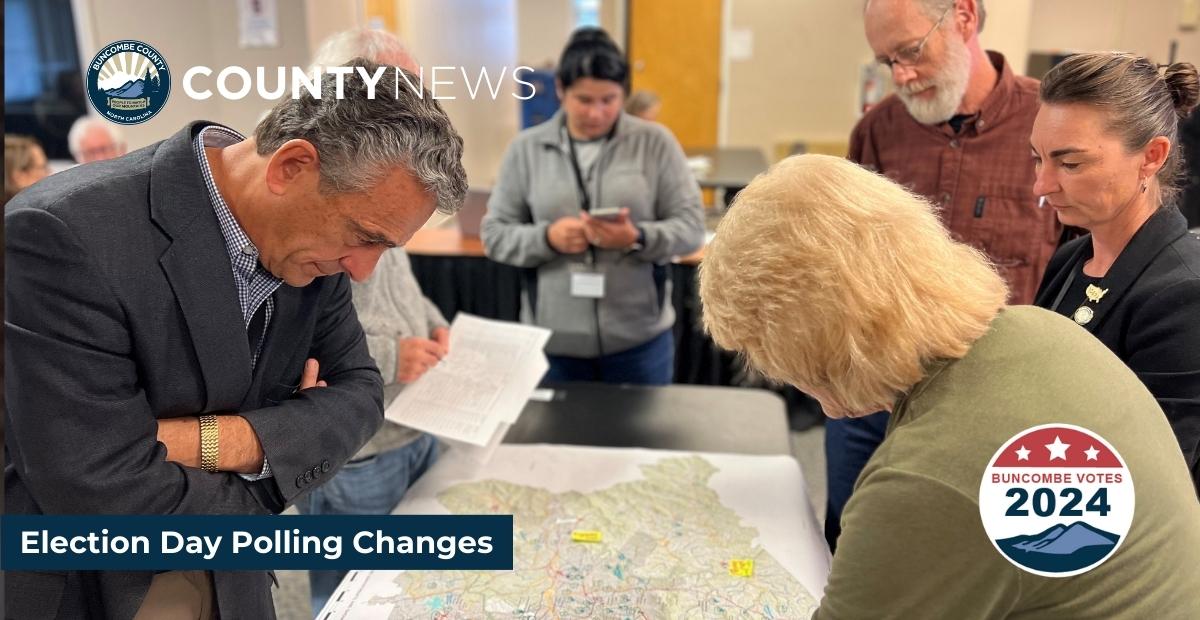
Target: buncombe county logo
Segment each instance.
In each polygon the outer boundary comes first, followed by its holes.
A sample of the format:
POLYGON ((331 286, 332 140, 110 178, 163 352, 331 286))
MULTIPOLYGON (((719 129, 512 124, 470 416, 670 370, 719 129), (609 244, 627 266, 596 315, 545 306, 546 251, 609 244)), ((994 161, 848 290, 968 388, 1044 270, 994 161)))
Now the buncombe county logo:
POLYGON ((99 51, 88 66, 86 85, 91 103, 102 116, 115 123, 130 125, 145 122, 154 116, 162 109, 170 92, 170 73, 166 61, 156 49, 145 43, 134 40, 124 40, 107 45, 99 51))
POLYGON ((1032 427, 1016 434, 995 453, 984 473, 979 492, 979 505, 982 523, 995 548, 1009 561, 1025 571, 1047 577, 1067 577, 1090 571, 1116 553, 1130 529, 1134 513, 1134 485, 1128 468, 1114 447, 1103 438, 1085 428, 1062 423, 1032 427))

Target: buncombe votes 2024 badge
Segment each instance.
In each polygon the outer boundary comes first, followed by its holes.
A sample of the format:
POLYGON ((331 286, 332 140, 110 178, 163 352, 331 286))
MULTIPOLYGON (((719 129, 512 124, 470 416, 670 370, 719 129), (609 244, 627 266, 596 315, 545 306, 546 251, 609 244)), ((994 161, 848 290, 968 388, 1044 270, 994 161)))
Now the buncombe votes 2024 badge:
POLYGON ((1117 551, 1129 531, 1134 513, 1134 485, 1128 469, 1115 448, 1100 436, 1082 427, 1062 424, 1036 426, 1018 433, 996 452, 985 471, 980 487, 979 506, 984 529, 998 551, 1012 563, 1028 572, 1049 577, 1066 577, 1086 572, 1099 565, 1117 551))
POLYGON ((170 92, 170 72, 165 60, 157 50, 146 43, 134 40, 124 40, 109 44, 99 51, 88 66, 86 85, 90 101, 100 115, 115 123, 130 125, 145 122, 158 113, 165 104, 170 92))

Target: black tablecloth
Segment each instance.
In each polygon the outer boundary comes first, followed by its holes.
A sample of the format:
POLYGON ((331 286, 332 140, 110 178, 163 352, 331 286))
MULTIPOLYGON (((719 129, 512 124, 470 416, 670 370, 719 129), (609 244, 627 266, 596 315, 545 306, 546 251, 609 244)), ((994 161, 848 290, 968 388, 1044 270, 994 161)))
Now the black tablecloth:
POLYGON ((618 386, 589 383, 563 383, 547 386, 554 389, 554 399, 549 402, 530 400, 518 420, 505 434, 504 443, 544 443, 744 454, 791 455, 784 401, 776 394, 763 390, 707 386, 618 386))
MULTIPOLYGON (((412 268, 422 290, 439 308, 449 320, 459 311, 487 318, 518 321, 524 270, 498 263, 482 257, 411 256, 412 268)), ((719 350, 703 332, 695 266, 673 264, 670 271, 673 282, 672 300, 675 306, 676 372, 676 383, 710 385, 731 385, 735 372, 735 356, 719 350)))
MULTIPOLYGON (((522 285, 526 270, 498 263, 482 257, 432 256, 410 255, 413 271, 422 290, 450 320, 459 310, 482 317, 513 321, 519 321, 522 285)), ((670 271, 673 286, 672 299, 676 313, 675 336, 676 355, 675 382, 685 384, 765 387, 762 382, 742 371, 734 355, 718 349, 703 331, 696 266, 672 264, 670 271)), ((820 414, 810 399, 793 389, 777 389, 786 400, 793 428, 806 428, 820 419, 820 414)))

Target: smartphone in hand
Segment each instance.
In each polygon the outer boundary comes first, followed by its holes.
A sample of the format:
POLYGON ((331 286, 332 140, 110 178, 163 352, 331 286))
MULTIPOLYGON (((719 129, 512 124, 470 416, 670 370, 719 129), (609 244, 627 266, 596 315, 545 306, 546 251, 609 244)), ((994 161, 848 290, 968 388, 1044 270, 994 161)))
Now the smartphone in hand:
POLYGON ((590 217, 607 221, 614 221, 620 218, 622 211, 621 207, 608 207, 606 208, 595 209, 589 212, 590 217))

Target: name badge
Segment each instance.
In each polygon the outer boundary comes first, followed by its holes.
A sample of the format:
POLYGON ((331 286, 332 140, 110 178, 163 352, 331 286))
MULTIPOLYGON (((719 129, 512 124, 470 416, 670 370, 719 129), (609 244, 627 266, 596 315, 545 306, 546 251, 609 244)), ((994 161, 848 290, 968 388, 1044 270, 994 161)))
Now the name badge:
POLYGON ((604 297, 605 285, 605 274, 588 271, 578 271, 571 273, 570 294, 574 297, 599 299, 604 297))

